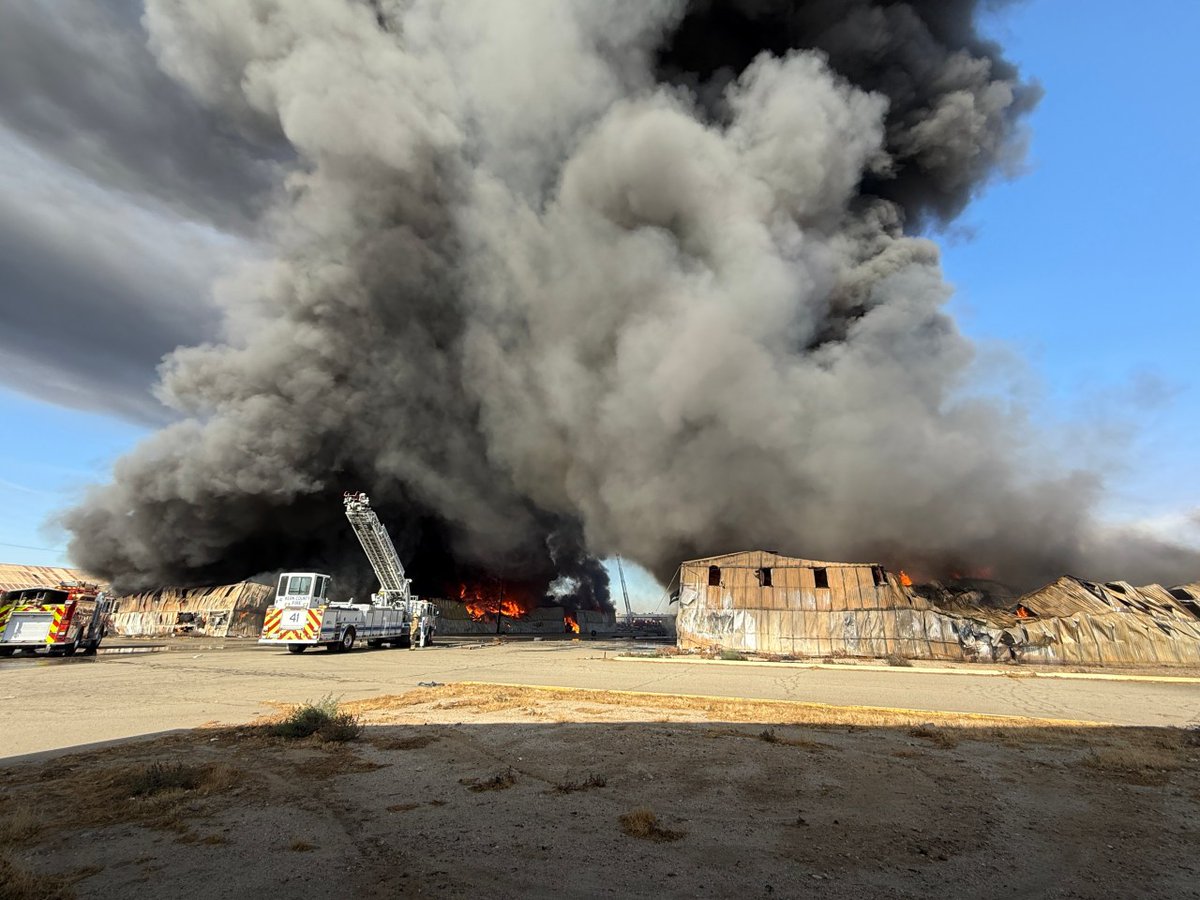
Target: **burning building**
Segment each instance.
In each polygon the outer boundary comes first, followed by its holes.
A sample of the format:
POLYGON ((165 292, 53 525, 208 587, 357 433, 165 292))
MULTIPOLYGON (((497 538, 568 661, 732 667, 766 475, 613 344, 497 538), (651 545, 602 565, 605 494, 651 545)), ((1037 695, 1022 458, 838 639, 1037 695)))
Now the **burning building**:
POLYGON ((824 562, 785 556, 771 551, 745 551, 683 562, 680 569, 678 644, 681 648, 715 648, 778 655, 883 657, 891 655, 930 660, 1026 660, 1053 663, 1102 664, 1200 664, 1200 585, 1135 587, 1123 582, 1099 584, 1068 576, 1021 597, 975 586, 909 586, 906 579, 879 564, 824 562))
POLYGON ((187 588, 167 587, 119 597, 114 602, 110 620, 115 633, 126 636, 162 636, 179 634, 204 635, 215 637, 257 637, 261 630, 265 614, 274 597, 274 587, 254 582, 241 582, 235 584, 187 588))
POLYGON ((439 629, 442 633, 453 635, 551 635, 578 634, 593 637, 612 633, 615 629, 615 616, 611 610, 574 609, 550 602, 552 597, 544 598, 519 588, 507 590, 499 585, 490 587, 462 585, 457 599, 434 599, 441 613, 439 629))

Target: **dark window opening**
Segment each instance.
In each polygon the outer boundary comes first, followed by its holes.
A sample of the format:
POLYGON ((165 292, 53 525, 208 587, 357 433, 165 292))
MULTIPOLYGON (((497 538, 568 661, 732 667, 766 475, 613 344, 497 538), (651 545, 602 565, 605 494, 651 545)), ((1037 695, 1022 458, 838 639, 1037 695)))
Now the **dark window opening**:
POLYGON ((1181 588, 1176 588, 1169 591, 1170 595, 1177 600, 1184 601, 1190 601, 1198 598, 1193 598, 1187 591, 1181 588))
POLYGON ((875 565, 871 567, 872 577, 874 586, 878 587, 886 584, 886 577, 882 566, 875 565))
POLYGON ((710 565, 708 571, 708 586, 719 586, 721 582, 720 566, 710 565))
POLYGON ((756 570, 756 577, 760 585, 766 587, 772 586, 772 571, 770 567, 763 567, 756 570))
POLYGON ((1125 594, 1126 592, 1125 588, 1118 584, 1112 583, 1108 583, 1104 586, 1116 592, 1121 594, 1125 594))
POLYGON ((813 571, 814 575, 815 587, 818 588, 828 589, 829 587, 827 568, 814 568, 813 571))

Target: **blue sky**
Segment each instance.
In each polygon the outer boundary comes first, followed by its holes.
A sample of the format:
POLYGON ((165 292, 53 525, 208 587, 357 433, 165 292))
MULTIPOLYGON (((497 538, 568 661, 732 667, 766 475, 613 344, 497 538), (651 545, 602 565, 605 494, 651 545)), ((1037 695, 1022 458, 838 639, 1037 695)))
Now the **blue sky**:
MULTIPOLYGON (((1200 191, 1195 173, 1200 139, 1195 92, 1200 73, 1193 37, 1200 31, 1200 4, 1159 1, 1141 4, 1133 16, 1125 5, 1041 0, 1016 5, 990 17, 990 30, 1021 68, 1042 83, 1046 96, 1030 120, 1031 148, 1025 174, 1010 182, 996 182, 940 240, 946 274, 957 290, 950 309, 986 353, 1015 353, 1014 374, 1035 422, 1078 425, 1079 442, 1063 452, 1109 464, 1108 495, 1101 512, 1112 520, 1144 522, 1166 535, 1200 544, 1200 534, 1183 523, 1188 512, 1200 506, 1200 390, 1197 386, 1200 311, 1194 296, 1200 277, 1200 191)), ((44 523, 91 482, 104 479, 113 461, 147 430, 118 418, 59 407, 0 387, 0 506, 0 560, 65 565, 64 536, 44 523)), ((627 569, 636 608, 656 607, 662 591, 645 573, 627 569)))

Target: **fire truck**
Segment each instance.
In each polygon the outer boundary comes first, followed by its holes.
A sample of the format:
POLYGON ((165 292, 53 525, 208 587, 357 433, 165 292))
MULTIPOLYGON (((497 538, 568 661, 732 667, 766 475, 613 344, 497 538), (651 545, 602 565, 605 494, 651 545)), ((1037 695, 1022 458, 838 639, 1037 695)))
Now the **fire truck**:
POLYGON ((345 513, 379 581, 380 589, 370 597, 370 603, 340 602, 331 600, 331 576, 317 572, 287 572, 280 575, 274 603, 267 611, 259 644, 285 645, 290 653, 302 653, 310 647, 325 646, 336 652, 349 652, 361 641, 369 647, 392 646, 423 647, 433 642, 439 611, 437 607, 412 595, 408 578, 386 530, 371 507, 365 493, 347 493, 344 497, 345 513))
POLYGON ((110 604, 105 593, 95 585, 78 582, 62 582, 56 587, 33 587, 11 590, 0 595, 0 657, 11 656, 20 650, 31 653, 42 650, 53 656, 70 656, 79 651, 89 655, 95 653, 105 635, 110 604))

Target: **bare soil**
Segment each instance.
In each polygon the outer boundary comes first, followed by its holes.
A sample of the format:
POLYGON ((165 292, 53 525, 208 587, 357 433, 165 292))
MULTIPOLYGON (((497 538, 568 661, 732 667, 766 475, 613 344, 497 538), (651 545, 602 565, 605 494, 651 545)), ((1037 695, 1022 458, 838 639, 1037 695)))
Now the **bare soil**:
POLYGON ((344 705, 367 725, 357 741, 288 740, 272 735, 265 723, 206 728, 0 770, 0 899, 40 897, 394 897, 794 896, 846 897, 1200 897, 1200 736, 1188 729, 1096 727, 1080 723, 611 692, 454 684, 344 705))

